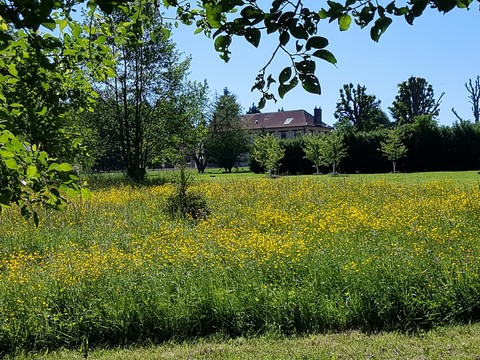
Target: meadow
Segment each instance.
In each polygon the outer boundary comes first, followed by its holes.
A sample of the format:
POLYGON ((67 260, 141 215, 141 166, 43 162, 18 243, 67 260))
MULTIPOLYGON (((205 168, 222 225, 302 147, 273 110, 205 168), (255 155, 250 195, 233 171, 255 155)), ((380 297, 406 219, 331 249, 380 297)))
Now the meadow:
POLYGON ((24 221, 15 209, 4 211, 0 218, 0 354, 61 348, 87 348, 156 343, 218 335, 224 337, 253 336, 266 333, 294 335, 347 330, 373 332, 387 330, 416 331, 446 324, 475 322, 480 318, 480 183, 478 174, 471 172, 439 176, 403 174, 398 175, 334 177, 324 176, 286 177, 271 179, 257 176, 212 178, 209 174, 199 178, 192 188, 206 195, 212 215, 201 221, 172 219, 164 213, 165 199, 173 190, 172 184, 139 186, 117 184, 93 189, 91 199, 75 199, 62 212, 46 211, 42 213, 39 227, 24 221))

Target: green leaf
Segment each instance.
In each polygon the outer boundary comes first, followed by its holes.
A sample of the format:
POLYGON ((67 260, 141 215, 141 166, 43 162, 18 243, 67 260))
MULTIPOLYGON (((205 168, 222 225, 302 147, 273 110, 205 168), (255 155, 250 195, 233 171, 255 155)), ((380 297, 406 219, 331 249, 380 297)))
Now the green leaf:
POLYGON ((262 97, 259 102, 258 108, 261 109, 263 109, 264 108, 266 104, 266 100, 265 97, 262 97))
POLYGON ((258 47, 260 41, 261 35, 260 31, 258 29, 254 28, 247 28, 245 31, 245 37, 247 41, 253 45, 253 46, 258 47))
POLYGON ((314 61, 310 60, 302 60, 304 61, 297 62, 294 64, 296 69, 301 73, 306 74, 310 74, 315 72, 315 68, 316 66, 314 61))
POLYGON ((318 14, 321 20, 322 19, 326 19, 328 16, 327 11, 325 9, 321 9, 318 13, 318 14))
POLYGON ((107 39, 106 36, 103 35, 99 37, 95 40, 96 45, 97 44, 103 44, 105 43, 107 39))
POLYGON ((225 0, 219 3, 220 10, 224 12, 229 12, 233 10, 237 7, 244 5, 244 2, 241 0, 225 0))
POLYGON ((56 28, 56 22, 52 19, 50 18, 48 19, 42 23, 42 27, 43 26, 47 28, 52 31, 54 31, 56 28))
POLYGON ((347 14, 343 14, 338 20, 340 31, 345 31, 349 29, 352 19, 350 15, 347 14))
POLYGON ((291 35, 298 39, 308 40, 308 34, 303 25, 299 24, 298 26, 296 19, 290 24, 289 28, 291 35))
POLYGON ((63 163, 59 165, 55 168, 55 170, 63 172, 68 172, 73 170, 73 168, 70 164, 66 163, 63 163))
POLYGON ((317 49, 321 49, 327 46, 329 43, 328 39, 318 36, 313 36, 315 37, 311 37, 306 43, 306 50, 308 51, 312 49, 313 48, 317 49))
POLYGON ((8 67, 8 71, 12 76, 17 77, 18 77, 18 72, 16 68, 15 64, 9 64, 8 67))
POLYGON ((281 72, 279 76, 279 83, 282 84, 283 84, 289 80, 292 74, 292 70, 291 67, 285 67, 281 72))
POLYGON ((41 111, 37 112, 38 115, 43 116, 47 113, 47 108, 48 107, 44 106, 41 111))
POLYGON ((57 20, 57 22, 59 26, 60 31, 63 31, 68 24, 68 21, 65 19, 60 19, 62 20, 57 20))
POLYGON ((63 55, 68 56, 77 55, 78 53, 78 51, 74 49, 66 49, 63 51, 63 55))
POLYGON ((382 18, 378 18, 375 22, 375 24, 372 28, 370 33, 372 40, 378 42, 379 39, 381 35, 385 32, 388 27, 392 22, 392 19, 387 17, 380 17, 382 18))
POLYGON ((37 169, 35 165, 31 165, 29 166, 28 167, 26 173, 29 178, 30 178, 34 177, 37 173, 37 169))
POLYGON ((287 44, 290 39, 290 36, 288 32, 285 31, 280 34, 279 39, 281 45, 284 46, 287 44))
POLYGON ((18 165, 15 159, 13 158, 6 158, 8 159, 4 159, 4 162, 7 167, 8 168, 12 170, 16 170, 18 169, 18 165))
POLYGON ((54 163, 56 162, 52 163, 51 163, 48 168, 48 172, 49 171, 55 170, 58 165, 58 163, 54 163))
POLYGON ((302 85, 304 89, 308 92, 321 95, 321 89, 320 84, 318 79, 315 75, 311 74, 302 79, 302 85))
POLYGON ((214 43, 214 47, 217 52, 225 52, 228 48, 231 42, 231 40, 230 36, 226 35, 222 35, 224 36, 219 36, 215 39, 214 43))
POLYGON ((91 194, 89 190, 85 188, 82 187, 81 190, 81 197, 85 200, 90 200, 91 196, 91 194))
POLYGON ((291 90, 297 86, 298 82, 298 78, 296 77, 294 77, 289 84, 280 84, 278 90, 280 98, 284 99, 283 98, 287 92, 291 90))
POLYGON ((218 8, 213 5, 206 3, 208 4, 205 4, 206 15, 208 24, 213 28, 219 28, 221 25, 221 13, 218 8))
POLYGON ((312 55, 318 58, 322 59, 331 63, 335 65, 337 62, 336 58, 335 57, 330 51, 322 49, 323 50, 318 50, 313 53, 312 55))
POLYGON ((303 47, 303 46, 297 39, 296 44, 296 49, 297 53, 301 51, 303 47))

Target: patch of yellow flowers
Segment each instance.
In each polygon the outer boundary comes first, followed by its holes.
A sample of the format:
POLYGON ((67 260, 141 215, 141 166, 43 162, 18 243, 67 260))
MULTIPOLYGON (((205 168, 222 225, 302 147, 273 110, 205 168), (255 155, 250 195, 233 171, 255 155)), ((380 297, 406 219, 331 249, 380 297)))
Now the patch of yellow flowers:
POLYGON ((29 296, 34 296, 44 280, 70 287, 85 281, 95 281, 103 277, 120 276, 134 272, 147 273, 182 266, 239 269, 247 267, 292 269, 300 264, 307 267, 313 259, 331 261, 347 274, 384 268, 398 261, 398 268, 422 262, 441 261, 452 274, 478 273, 480 199, 479 186, 459 185, 448 181, 410 184, 395 183, 384 180, 368 181, 306 177, 197 183, 193 188, 207 196, 212 215, 196 224, 171 220, 162 213, 165 197, 173 191, 171 185, 142 188, 123 187, 94 192, 88 201, 78 200, 64 212, 48 214, 43 220, 38 230, 21 222, 13 213, 2 216, 6 219, 0 226, 3 237, 18 245, 3 249, 0 265, 0 289, 21 285, 30 288, 29 296), (36 251, 29 251, 26 243, 34 242, 36 251))

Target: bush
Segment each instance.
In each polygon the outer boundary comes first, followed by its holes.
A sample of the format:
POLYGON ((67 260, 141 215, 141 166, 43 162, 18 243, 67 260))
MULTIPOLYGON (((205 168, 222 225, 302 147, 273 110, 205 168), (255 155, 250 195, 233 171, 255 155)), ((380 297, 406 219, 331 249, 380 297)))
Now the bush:
POLYGON ((177 191, 167 198, 166 205, 167 212, 173 217, 190 218, 196 220, 204 219, 210 212, 207 208, 207 204, 206 200, 202 194, 191 192, 186 192, 184 193, 177 191))
POLYGON ((166 203, 166 210, 168 214, 174 218, 176 217, 185 218, 190 218, 196 220, 204 219, 210 212, 207 208, 207 203, 203 194, 187 191, 192 181, 190 176, 186 173, 185 166, 181 165, 178 179, 175 182, 176 187, 174 193, 167 198, 166 203))

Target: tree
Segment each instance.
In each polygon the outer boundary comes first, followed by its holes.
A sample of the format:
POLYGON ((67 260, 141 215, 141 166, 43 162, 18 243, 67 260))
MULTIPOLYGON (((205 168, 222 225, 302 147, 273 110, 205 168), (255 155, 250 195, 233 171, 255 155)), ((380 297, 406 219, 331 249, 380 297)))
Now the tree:
MULTIPOLYGON (((101 76, 105 68, 101 63, 93 70, 93 63, 86 61, 103 53, 102 47, 92 43, 88 50, 88 42, 73 39, 68 32, 80 32, 81 28, 77 23, 65 20, 57 38, 47 33, 31 33, 23 30, 15 31, 0 19, 0 37, 6 42, 0 50, 0 164, 2 175, 0 183, 0 198, 1 208, 15 204, 19 206, 23 216, 28 219, 31 215, 38 224, 37 208, 40 206, 58 209, 68 202, 67 198, 80 192, 77 177, 72 166, 65 162, 74 162, 79 153, 83 152, 82 140, 76 132, 72 123, 73 114, 91 108, 96 95, 86 79, 85 72, 90 72, 94 76, 101 76), (38 43, 42 44, 40 49, 38 43)), ((110 58, 106 55, 105 62, 110 58)))
MULTIPOLYGON (((308 158, 316 165, 317 173, 319 173, 318 166, 323 165, 329 166, 332 165, 332 174, 337 174, 337 167, 342 159, 347 155, 347 149, 344 143, 343 136, 340 132, 335 131, 328 133, 323 133, 319 135, 308 135, 304 137, 305 143, 305 150, 308 149, 308 158)), ((305 155, 307 158, 307 150, 305 155)))
POLYGON ((178 99, 185 107, 185 116, 190 120, 182 123, 187 126, 181 132, 179 144, 186 149, 186 155, 190 156, 195 162, 197 169, 199 173, 204 173, 207 165, 207 160, 205 147, 205 143, 207 136, 207 112, 210 105, 208 94, 208 86, 205 80, 205 83, 192 82, 188 82, 186 87, 188 91, 184 92, 184 96, 178 99))
POLYGON ((366 87, 358 84, 355 89, 352 83, 346 84, 340 90, 340 99, 337 103, 334 115, 337 120, 342 123, 352 123, 358 131, 369 131, 374 129, 381 125, 388 125, 389 121, 387 115, 380 109, 380 100, 376 99, 375 95, 368 95, 366 92, 366 87))
POLYGON ((155 162, 161 162, 163 158, 176 152, 176 148, 183 140, 183 132, 190 131, 192 118, 197 117, 198 105, 205 97, 206 92, 203 85, 186 83, 186 76, 189 66, 189 59, 181 60, 174 43, 168 40, 168 30, 158 21, 152 20, 144 28, 125 36, 121 27, 117 27, 118 20, 124 20, 124 15, 115 11, 114 15, 100 18, 95 36, 108 24, 108 36, 106 41, 110 45, 112 53, 119 53, 114 70, 116 76, 97 85, 101 100, 106 106, 110 107, 114 117, 112 118, 127 175, 133 180, 140 181, 144 179, 147 166, 155 162))
MULTIPOLYGON (((480 76, 477 76, 475 83, 472 83, 472 79, 469 79, 468 83, 465 83, 464 85, 469 95, 468 96, 469 100, 472 105, 472 110, 474 118, 475 123, 478 123, 480 120, 480 76)), ((461 122, 464 121, 457 113, 453 107, 452 111, 455 115, 461 122)))
POLYGON ((390 161, 392 161, 393 173, 397 172, 396 171, 396 164, 397 160, 406 155, 407 149, 402 140, 403 138, 399 128, 397 128, 388 130, 387 135, 385 141, 381 141, 380 144, 381 148, 379 149, 386 158, 390 161))
POLYGON ((303 145, 302 147, 305 154, 304 158, 309 160, 314 163, 316 170, 316 174, 320 174, 319 166, 325 165, 324 152, 324 137, 312 133, 307 135, 303 137, 303 145))
POLYGON ((280 164, 281 159, 285 156, 285 150, 281 146, 278 138, 268 133, 266 134, 255 137, 253 145, 252 154, 256 161, 268 171, 270 177, 272 177, 275 172, 280 164))
POLYGON ((225 169, 226 172, 231 172, 231 170, 248 150, 249 146, 248 134, 242 126, 240 117, 241 111, 241 107, 237 101, 236 95, 233 94, 225 87, 223 94, 217 97, 214 107, 212 118, 208 126, 208 133, 205 141, 206 153, 209 158, 214 163, 225 169))
POLYGON ((258 107, 254 102, 249 108, 247 112, 247 114, 252 114, 261 113, 260 109, 258 107))
POLYGON ((472 105, 472 111, 474 116, 474 120, 477 124, 480 120, 480 76, 477 75, 474 85, 471 78, 468 83, 465 83, 465 87, 467 90, 469 94, 469 98, 470 102, 472 105))
POLYGON ((434 117, 438 116, 440 103, 444 94, 443 92, 438 100, 435 99, 433 87, 423 78, 411 76, 408 80, 398 84, 398 92, 392 105, 389 109, 392 116, 398 124, 410 123, 414 122, 415 117, 427 115, 434 117))

